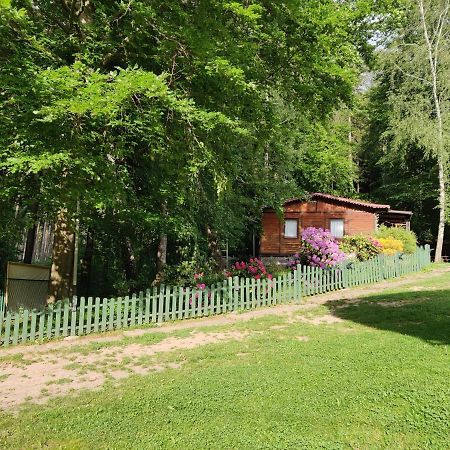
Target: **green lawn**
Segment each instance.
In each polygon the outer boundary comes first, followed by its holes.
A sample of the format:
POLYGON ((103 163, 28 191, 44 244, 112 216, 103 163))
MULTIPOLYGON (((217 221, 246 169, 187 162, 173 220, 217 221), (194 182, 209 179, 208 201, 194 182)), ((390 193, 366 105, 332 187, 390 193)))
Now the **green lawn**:
MULTIPOLYGON (((297 312, 295 317, 271 316, 202 331, 246 331, 250 333, 244 340, 212 344, 194 349, 169 352, 157 357, 162 361, 184 361, 182 368, 111 382, 98 391, 82 392, 78 395, 52 399, 45 405, 26 404, 17 412, 0 414, 0 448, 87 448, 249 449, 434 448, 439 449, 450 448, 450 271, 425 281, 421 280, 394 290, 365 298, 361 303, 349 306, 334 302, 302 313, 297 312), (316 325, 302 321, 302 314, 309 319, 331 314, 343 320, 336 323, 316 325)), ((145 342, 146 337, 135 337, 130 342, 145 342)))

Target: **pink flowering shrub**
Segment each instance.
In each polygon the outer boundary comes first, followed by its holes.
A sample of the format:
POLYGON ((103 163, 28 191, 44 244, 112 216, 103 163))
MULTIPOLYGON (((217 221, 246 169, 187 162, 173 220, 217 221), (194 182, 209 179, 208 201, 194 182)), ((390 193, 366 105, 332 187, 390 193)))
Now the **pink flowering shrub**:
POLYGON ((199 272, 201 273, 195 273, 194 276, 194 280, 195 284, 198 289, 205 290, 206 288, 206 284, 204 278, 205 277, 204 272, 199 272))
POLYGON ((234 263, 226 273, 227 277, 232 277, 236 276, 241 277, 259 279, 272 279, 272 274, 268 273, 263 262, 257 258, 251 258, 248 263, 243 261, 234 263))
POLYGON ((321 228, 308 227, 302 232, 300 249, 298 253, 299 258, 294 261, 299 261, 303 264, 324 269, 333 267, 344 260, 346 257, 345 253, 340 250, 337 240, 333 237, 329 231, 321 228))

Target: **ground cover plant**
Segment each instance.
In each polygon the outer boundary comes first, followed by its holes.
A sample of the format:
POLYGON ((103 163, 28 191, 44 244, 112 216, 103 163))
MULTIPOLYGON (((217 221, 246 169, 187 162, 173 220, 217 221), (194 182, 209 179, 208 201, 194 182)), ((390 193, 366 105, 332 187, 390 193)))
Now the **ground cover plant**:
MULTIPOLYGON (((72 374, 56 377, 42 389, 40 400, 52 399, 41 406, 30 402, 0 413, 0 447, 5 448, 162 448, 166 449, 231 448, 247 449, 264 448, 446 448, 450 438, 450 369, 448 352, 450 321, 450 273, 447 265, 439 267, 399 280, 311 299, 308 308, 296 304, 285 310, 268 309, 266 315, 233 315, 207 327, 196 321, 190 327, 164 333, 162 327, 156 335, 135 333, 117 341, 93 343, 81 349, 81 344, 56 346, 44 352, 45 346, 21 349, 23 357, 5 353, 0 366, 4 374, 20 369, 31 378, 22 380, 33 385, 32 367, 45 357, 49 359, 47 373, 65 357, 72 362, 72 374), (69 395, 70 377, 82 385, 81 377, 93 377, 94 372, 106 377, 102 385, 85 392, 75 387, 74 395, 69 395), (161 346, 170 342, 169 350, 150 353, 161 346), (66 392, 62 397, 52 398, 53 391, 66 392), (202 345, 187 347, 196 340, 202 345), (134 369, 139 362, 141 372, 134 369)), ((9 393, 4 389, 4 406, 9 393)), ((9 380, 0 380, 0 388, 9 380)))

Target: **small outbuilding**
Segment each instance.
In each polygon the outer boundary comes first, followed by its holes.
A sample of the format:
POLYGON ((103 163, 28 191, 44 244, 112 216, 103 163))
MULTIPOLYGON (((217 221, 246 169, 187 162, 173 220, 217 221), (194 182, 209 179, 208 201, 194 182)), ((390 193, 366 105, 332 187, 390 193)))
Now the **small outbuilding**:
POLYGON ((299 247, 301 233, 302 229, 309 227, 329 229, 335 238, 340 239, 346 235, 365 234, 369 235, 374 233, 379 225, 382 224, 410 229, 410 220, 413 212, 392 210, 390 205, 373 203, 321 193, 310 194, 309 200, 299 199, 289 199, 284 204, 284 219, 280 218, 273 209, 269 208, 264 209, 262 219, 263 232, 260 243, 260 256, 286 256, 295 253, 299 247))

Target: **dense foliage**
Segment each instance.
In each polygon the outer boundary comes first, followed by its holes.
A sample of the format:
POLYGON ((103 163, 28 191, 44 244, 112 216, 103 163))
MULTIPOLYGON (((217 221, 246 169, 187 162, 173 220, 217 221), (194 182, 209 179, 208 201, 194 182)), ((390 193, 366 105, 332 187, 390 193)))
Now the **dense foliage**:
POLYGON ((411 254, 416 251, 417 243, 417 239, 414 232, 404 229, 405 228, 380 226, 376 233, 376 236, 379 240, 388 238, 397 240, 402 243, 402 250, 406 253, 411 254))
MULTIPOLYGON (((0 3, 0 194, 1 210, 24 210, 26 224, 61 219, 69 233, 75 230, 75 219, 79 219, 83 279, 98 281, 80 287, 95 295, 94 286, 126 290, 147 287, 158 271, 160 279, 167 275, 166 265, 175 266, 199 256, 192 266, 211 256, 219 268, 225 244, 234 255, 248 255, 253 233, 258 235, 261 206, 278 207, 283 199, 314 188, 340 193, 352 193, 356 169, 346 150, 345 132, 334 133, 345 120, 336 119, 334 112, 351 103, 362 60, 369 57, 364 19, 372 13, 368 2, 300 1, 282 2, 174 1, 86 2, 62 2, 12 0, 0 3)), ((14 219, 0 224, 2 236, 14 219)))
POLYGON ((382 250, 382 246, 379 241, 369 236, 363 235, 355 235, 351 236, 345 236, 340 243, 339 246, 342 251, 348 255, 352 255, 361 261, 365 261, 370 259, 380 254, 382 250))

